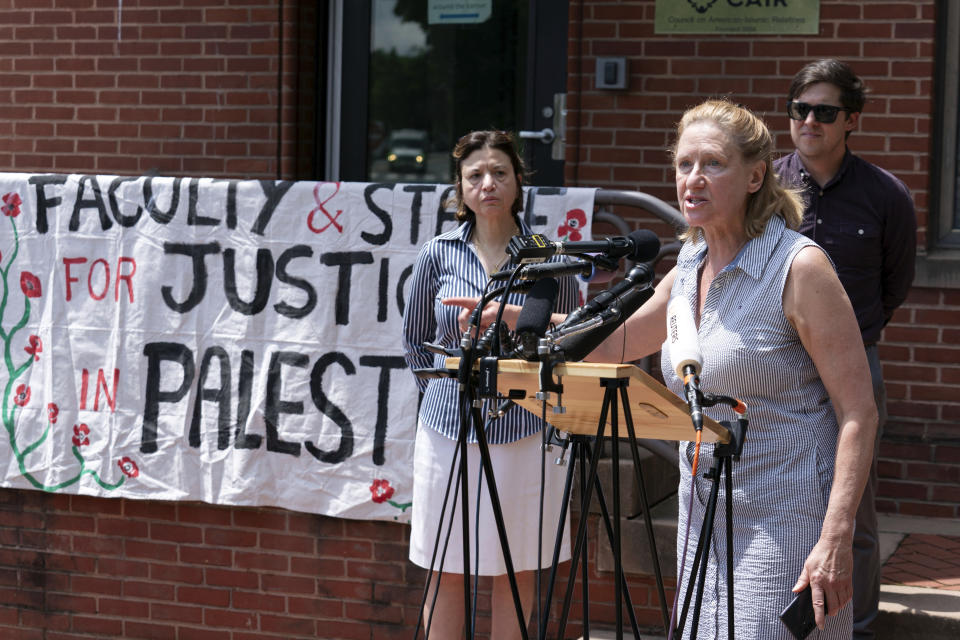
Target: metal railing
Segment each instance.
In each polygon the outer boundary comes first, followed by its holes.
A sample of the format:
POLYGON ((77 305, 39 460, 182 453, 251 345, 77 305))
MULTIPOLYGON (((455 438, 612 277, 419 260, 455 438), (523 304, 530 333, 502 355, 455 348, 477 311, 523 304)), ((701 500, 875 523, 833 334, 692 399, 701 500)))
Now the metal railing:
MULTIPOLYGON (((638 208, 650 213, 673 227, 676 233, 682 232, 687 226, 682 214, 677 210, 657 197, 641 192, 598 189, 594 197, 597 208, 594 214, 594 223, 599 222, 612 225, 621 235, 627 235, 631 230, 630 225, 619 215, 606 208, 613 205, 638 208)), ((638 439, 639 445, 664 459, 672 461, 676 459, 676 442, 646 439, 638 439)), ((681 241, 672 241, 662 245, 654 264, 658 263, 663 257, 676 254, 682 245, 681 241)), ((646 357, 637 363, 645 372, 650 373, 650 358, 646 357)), ((633 266, 628 264, 626 270, 633 266)))

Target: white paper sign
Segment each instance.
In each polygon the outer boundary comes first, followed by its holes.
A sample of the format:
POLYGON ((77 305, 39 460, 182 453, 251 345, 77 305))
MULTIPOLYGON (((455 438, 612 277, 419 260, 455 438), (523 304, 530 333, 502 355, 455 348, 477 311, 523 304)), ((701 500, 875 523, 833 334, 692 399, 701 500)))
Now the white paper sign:
POLYGON ((429 0, 428 11, 428 24, 472 24, 484 22, 490 18, 492 7, 492 0, 429 0))

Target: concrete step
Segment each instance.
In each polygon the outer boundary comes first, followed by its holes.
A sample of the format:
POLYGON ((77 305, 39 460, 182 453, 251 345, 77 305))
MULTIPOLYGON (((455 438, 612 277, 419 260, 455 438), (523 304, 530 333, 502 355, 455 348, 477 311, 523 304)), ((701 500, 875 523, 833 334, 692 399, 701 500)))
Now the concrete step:
MULTIPOLYGON (((675 494, 651 509, 652 524, 657 555, 663 577, 675 579, 677 562, 676 545, 678 504, 675 494)), ((621 520, 621 560, 624 573, 654 575, 654 569, 644 517, 640 515, 633 518, 621 520)), ((599 571, 610 572, 615 570, 612 549, 604 527, 597 530, 597 566, 599 571)), ((598 523, 598 527, 603 527, 602 523, 598 523)))
POLYGON ((878 640, 957 640, 960 636, 960 592, 900 585, 881 585, 880 608, 874 628, 878 640))
MULTIPOLYGON (((669 460, 643 447, 638 447, 638 454, 648 503, 652 508, 676 493, 679 476, 675 454, 669 460)), ((628 444, 623 441, 620 446, 619 486, 621 515, 627 518, 633 518, 642 513, 642 501, 634 469, 633 459, 628 444)), ((607 502, 608 509, 612 514, 613 480, 613 466, 608 443, 605 455, 598 463, 597 479, 607 502)), ((571 506, 574 511, 578 511, 581 500, 579 483, 575 481, 571 506)), ((589 512, 596 514, 601 513, 600 504, 595 493, 591 500, 589 512)), ((571 453, 567 453, 568 465, 571 453)), ((575 471, 577 479, 580 471, 575 471)))

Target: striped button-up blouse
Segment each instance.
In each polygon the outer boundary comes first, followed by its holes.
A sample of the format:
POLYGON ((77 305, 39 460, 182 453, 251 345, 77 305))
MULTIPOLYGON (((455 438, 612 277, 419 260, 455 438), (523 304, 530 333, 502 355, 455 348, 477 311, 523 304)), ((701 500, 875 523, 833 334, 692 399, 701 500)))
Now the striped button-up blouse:
MULTIPOLYGON (((412 276, 412 286, 405 310, 403 328, 403 342, 407 364, 412 369, 442 367, 445 357, 428 352, 422 345, 428 342, 456 349, 459 345, 461 334, 458 323, 460 308, 443 305, 440 300, 450 297, 463 296, 481 297, 488 279, 481 262, 468 242, 474 225, 466 221, 455 229, 437 236, 424 244, 419 253, 412 276)), ((453 440, 459 433, 460 412, 458 382, 452 379, 417 379, 417 385, 423 396, 419 418, 422 424, 453 440)), ((486 433, 489 444, 502 444, 518 440, 538 432, 543 424, 539 417, 518 407, 513 407, 501 418, 489 422, 486 433)), ((556 305, 556 312, 567 313, 577 306, 578 290, 574 277, 560 278, 560 290, 556 305)), ((511 293, 507 302, 521 306, 525 298, 524 294, 511 293)), ((520 221, 521 234, 531 234, 530 229, 520 221)), ((468 433, 468 441, 477 442, 472 427, 468 433)), ((486 402, 481 415, 486 416, 492 402, 486 402)), ((511 260, 501 268, 509 268, 516 264, 511 260)), ((551 260, 563 260, 558 255, 551 260)))

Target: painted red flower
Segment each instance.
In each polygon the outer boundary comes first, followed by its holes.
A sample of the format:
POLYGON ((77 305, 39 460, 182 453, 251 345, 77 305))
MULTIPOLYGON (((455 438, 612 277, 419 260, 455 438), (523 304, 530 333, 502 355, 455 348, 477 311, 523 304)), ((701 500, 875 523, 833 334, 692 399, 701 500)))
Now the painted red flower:
POLYGON ((569 241, 577 241, 581 240, 582 236, 580 229, 586 226, 587 220, 586 213, 580 209, 574 209, 567 212, 565 221, 558 227, 558 235, 562 237, 566 236, 569 241))
POLYGON ((369 489, 370 489, 372 496, 372 501, 379 504, 387 501, 393 496, 395 489, 391 487, 388 480, 384 479, 375 479, 369 489))
POLYGON ((17 217, 20 213, 20 207, 22 201, 18 193, 14 192, 4 194, 2 197, 3 206, 0 206, 0 210, 5 216, 12 217, 17 217))
POLYGON ((29 354, 33 355, 36 361, 40 360, 39 359, 39 353, 42 352, 42 342, 39 337, 35 335, 31 335, 29 338, 29 345, 23 349, 29 354))
POLYGON ((26 271, 21 274, 20 283, 23 293, 29 298, 39 297, 42 293, 41 282, 35 275, 28 271, 26 271))
POLYGON ((24 384, 20 384, 16 390, 15 396, 13 399, 14 404, 23 407, 29 402, 31 393, 30 387, 24 384))
POLYGON ((58 406, 54 403, 50 403, 47 405, 48 415, 48 419, 50 423, 55 424, 57 420, 59 412, 58 406))
POLYGON ((122 472, 130 478, 136 478, 139 474, 139 470, 137 464, 133 460, 125 456, 118 461, 118 464, 122 472))
POLYGON ((88 445, 90 442, 87 436, 90 432, 89 428, 85 423, 81 423, 73 426, 74 435, 72 439, 74 445, 78 447, 88 445))

